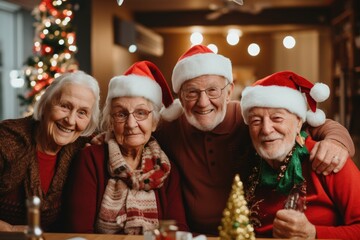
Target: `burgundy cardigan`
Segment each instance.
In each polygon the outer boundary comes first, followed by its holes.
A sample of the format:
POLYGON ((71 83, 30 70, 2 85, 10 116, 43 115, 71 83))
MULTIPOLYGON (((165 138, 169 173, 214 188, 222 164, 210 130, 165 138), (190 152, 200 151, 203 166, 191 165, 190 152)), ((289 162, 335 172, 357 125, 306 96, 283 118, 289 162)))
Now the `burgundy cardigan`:
MULTIPOLYGON (((75 232, 91 233, 95 232, 95 224, 107 183, 110 176, 107 169, 108 157, 108 144, 102 145, 94 145, 83 149, 80 153, 79 157, 73 163, 66 194, 66 211, 67 215, 68 231, 75 232)), ((170 173, 163 186, 159 189, 155 190, 159 220, 172 219, 177 221, 177 225, 180 230, 187 231, 188 229, 185 217, 185 212, 183 206, 179 175, 176 166, 172 164, 170 173)))

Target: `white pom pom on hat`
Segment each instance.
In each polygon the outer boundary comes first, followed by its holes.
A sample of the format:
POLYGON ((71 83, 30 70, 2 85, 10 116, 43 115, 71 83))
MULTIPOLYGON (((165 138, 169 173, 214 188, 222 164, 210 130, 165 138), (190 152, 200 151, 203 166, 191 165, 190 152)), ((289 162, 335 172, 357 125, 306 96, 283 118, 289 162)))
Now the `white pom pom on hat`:
POLYGON ((330 89, 329 88, 326 84, 320 83, 315 83, 313 87, 311 88, 310 92, 310 96, 317 102, 322 102, 329 98, 330 93, 330 89))
POLYGON ((169 87, 166 80, 161 72, 156 65, 148 61, 140 61, 133 64, 124 74, 124 75, 113 77, 110 81, 108 89, 107 101, 117 97, 128 97, 130 96, 143 97, 151 101, 161 108, 160 114, 163 119, 167 121, 172 121, 178 118, 183 113, 183 109, 179 100, 174 101, 169 87))
POLYGON ((326 119, 325 113, 316 107, 317 103, 325 101, 330 96, 330 89, 326 84, 320 83, 316 83, 314 84, 302 77, 290 71, 281 71, 283 72, 278 72, 259 80, 250 86, 245 88, 242 93, 241 104, 241 108, 245 123, 248 123, 248 112, 251 108, 256 107, 284 108, 300 117, 305 122, 314 127, 322 125, 326 119))
POLYGON ((317 127, 321 125, 325 122, 326 118, 325 113, 320 109, 316 109, 316 111, 314 112, 310 110, 307 111, 306 116, 306 120, 309 125, 315 127, 317 127))

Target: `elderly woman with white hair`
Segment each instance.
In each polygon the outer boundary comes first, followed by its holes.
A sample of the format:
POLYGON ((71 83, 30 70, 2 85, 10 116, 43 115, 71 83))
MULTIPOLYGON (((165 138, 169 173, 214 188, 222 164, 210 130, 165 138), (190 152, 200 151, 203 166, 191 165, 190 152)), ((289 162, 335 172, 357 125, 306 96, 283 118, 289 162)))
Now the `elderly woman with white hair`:
POLYGON ((245 121, 248 125, 255 152, 249 156, 253 164, 253 169, 246 183, 246 199, 249 205, 251 222, 254 226, 257 237, 264 237, 314 239, 314 238, 359 239, 360 233, 360 194, 358 186, 360 179, 360 172, 351 159, 347 159, 343 169, 337 173, 332 173, 326 176, 312 171, 309 159, 309 154, 316 143, 302 128, 305 121, 312 126, 319 126, 325 122, 325 113, 316 107, 317 103, 326 100, 329 95, 329 89, 325 84, 319 83, 314 84, 302 77, 289 71, 275 73, 260 80, 244 89, 241 102, 242 112, 245 121), (308 104, 310 109, 306 110, 308 104))
POLYGON ((99 87, 97 81, 91 76, 81 71, 63 74, 52 82, 35 106, 33 115, 25 118, 11 119, 0 122, 0 231, 23 231, 27 222, 27 215, 25 203, 27 198, 37 195, 41 201, 40 211, 41 219, 41 227, 46 231, 58 231, 60 214, 62 207, 63 188, 67 177, 70 164, 76 154, 90 139, 89 137, 97 127, 100 113, 99 106, 99 87))
POLYGON ((146 231, 158 228, 160 220, 169 219, 175 220, 180 230, 187 230, 178 172, 151 134, 156 130, 160 117, 175 118, 182 112, 181 107, 178 102, 174 102, 166 81, 160 71, 152 62, 142 61, 134 64, 123 75, 112 78, 109 84, 107 99, 103 111, 102 130, 106 132, 106 138, 104 144, 89 146, 82 151, 73 169, 71 184, 68 195, 70 232, 90 232, 114 234, 141 234, 146 231))

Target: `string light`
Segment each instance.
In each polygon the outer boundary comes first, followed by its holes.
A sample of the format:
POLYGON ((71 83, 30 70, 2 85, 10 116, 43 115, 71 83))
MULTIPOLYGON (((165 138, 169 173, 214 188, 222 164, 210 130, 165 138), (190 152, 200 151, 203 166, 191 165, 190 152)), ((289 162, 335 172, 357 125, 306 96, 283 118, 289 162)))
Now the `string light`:
POLYGON ((190 37, 190 41, 192 44, 193 45, 201 44, 203 40, 203 36, 202 33, 198 32, 193 32, 190 37))
POLYGON ((68 44, 72 45, 74 42, 74 37, 69 35, 68 34, 68 39, 67 40, 68 44))
POLYGON ((71 45, 70 47, 69 45, 69 50, 73 52, 75 52, 77 49, 77 47, 73 45, 71 45))
POLYGON ((206 46, 216 54, 218 53, 218 47, 214 44, 210 44, 206 46))
POLYGON ((227 36, 227 40, 228 44, 233 46, 238 44, 240 39, 240 37, 242 34, 242 32, 238 29, 229 29, 227 36))
POLYGON ((295 47, 296 43, 296 41, 294 37, 290 36, 286 36, 285 38, 284 36, 283 43, 284 47, 288 49, 291 49, 295 47))
POLYGON ((137 50, 137 46, 133 44, 128 47, 128 51, 131 53, 135 53, 137 50))
POLYGON ((249 55, 253 56, 257 56, 260 52, 260 48, 258 44, 254 43, 250 44, 248 47, 248 51, 249 55))

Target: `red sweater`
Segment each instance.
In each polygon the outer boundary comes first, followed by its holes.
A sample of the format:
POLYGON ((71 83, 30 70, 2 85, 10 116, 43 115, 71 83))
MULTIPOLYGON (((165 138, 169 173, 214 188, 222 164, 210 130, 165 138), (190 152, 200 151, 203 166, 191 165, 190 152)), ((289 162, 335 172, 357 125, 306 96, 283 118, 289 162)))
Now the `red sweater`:
MULTIPOLYGON (((307 182, 307 208, 304 213, 310 222, 316 226, 316 238, 349 239, 359 239, 360 233, 360 193, 359 189, 360 173, 358 169, 351 159, 348 159, 344 167, 339 173, 326 176, 320 175, 311 170, 311 164, 306 158, 302 164, 303 175, 307 182)), ((259 205, 260 219, 262 226, 255 229, 257 237, 272 237, 273 222, 276 212, 284 207, 284 203, 287 197, 276 192, 272 189, 268 189, 258 186, 256 190, 256 200, 265 199, 259 205)), ((306 146, 311 150, 316 143, 308 137, 306 141, 306 146)))
MULTIPOLYGON (((102 145, 100 146, 95 145, 84 148, 80 153, 80 155, 73 165, 67 191, 66 197, 69 232, 78 232, 91 233, 95 232, 95 224, 102 200, 103 196, 109 177, 107 166, 109 153, 108 152, 108 145, 102 145)), ((172 164, 170 173, 163 186, 159 189, 155 190, 159 219, 172 219, 177 221, 177 225, 180 230, 187 231, 188 229, 185 218, 185 211, 182 202, 182 198, 178 171, 174 164, 172 164)))

